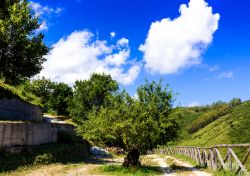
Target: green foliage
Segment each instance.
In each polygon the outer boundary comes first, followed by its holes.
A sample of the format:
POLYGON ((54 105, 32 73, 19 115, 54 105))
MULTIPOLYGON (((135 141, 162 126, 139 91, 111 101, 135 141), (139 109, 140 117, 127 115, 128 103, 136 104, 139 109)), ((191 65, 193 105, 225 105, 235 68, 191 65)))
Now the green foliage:
POLYGON ((237 176, 233 173, 232 173, 225 171, 218 171, 214 173, 213 176, 237 176))
POLYGON ((188 127, 188 131, 189 133, 193 133, 204 127, 212 122, 225 115, 229 113, 231 110, 230 106, 229 106, 226 104, 222 104, 218 105, 218 104, 213 106, 216 106, 210 111, 201 115, 200 117, 191 123, 188 127))
POLYGON ((187 127, 194 121, 201 116, 202 113, 207 111, 208 110, 204 110, 202 106, 201 108, 199 107, 190 107, 186 108, 188 107, 183 108, 185 107, 180 107, 179 109, 180 113, 183 118, 182 117, 181 128, 181 134, 180 139, 182 139, 188 137, 189 133, 188 135, 187 127))
POLYGON ((250 102, 244 102, 239 105, 235 107, 232 108, 231 112, 226 115, 221 117, 213 122, 205 126, 205 127, 194 133, 190 136, 179 143, 178 145, 193 146, 212 146, 218 144, 242 143, 249 143, 250 139, 250 135, 249 137, 250 131, 249 127, 250 119, 250 102))
POLYGON ((160 144, 164 144, 169 141, 177 139, 180 125, 179 124, 180 115, 177 110, 172 108, 173 99, 173 95, 172 91, 168 89, 168 86, 163 88, 160 81, 159 83, 154 82, 150 83, 147 82, 138 88, 137 92, 138 96, 138 100, 132 98, 126 93, 124 91, 109 97, 110 106, 101 106, 99 110, 94 108, 88 115, 88 120, 85 120, 81 128, 84 137, 96 144, 115 146, 122 147, 128 150, 138 149, 143 152, 160 144))
POLYGON ((48 49, 43 42, 43 34, 38 34, 35 30, 39 28, 38 18, 34 14, 29 7, 29 3, 25 0, 19 1, 21 0, 2 0, 0 8, 0 78, 4 79, 5 82, 11 84, 15 84, 24 79, 29 78, 40 72, 42 68, 42 64, 45 60, 43 56, 48 53, 48 49))
POLYGON ((73 97, 69 107, 70 115, 76 122, 81 123, 85 120, 87 119, 88 113, 92 111, 94 109, 98 109, 102 106, 104 106, 108 105, 108 97, 112 96, 118 89, 118 83, 112 79, 110 75, 100 74, 93 74, 90 78, 89 80, 80 81, 76 81, 74 88, 75 90, 73 94, 73 97))
POLYGON ((21 87, 14 87, 6 84, 0 81, 0 99, 3 98, 17 98, 30 103, 36 105, 42 106, 42 104, 39 98, 32 94, 27 92, 21 87))
POLYGON ((230 117, 227 123, 229 127, 229 133, 231 138, 231 142, 234 143, 249 143, 250 141, 250 126, 249 128, 250 120, 250 102, 246 102, 244 103, 243 103, 239 106, 235 107, 233 111, 230 115, 230 117))
POLYGON ((50 104, 49 107, 57 112, 58 115, 69 115, 68 108, 70 99, 71 99, 73 94, 72 90, 73 89, 66 84, 64 83, 58 83, 56 84, 55 84, 53 92, 51 98, 50 98, 48 103, 50 104))
POLYGON ((52 154, 48 154, 46 153, 44 154, 43 154, 36 156, 34 161, 33 164, 35 165, 39 165, 44 164, 42 165, 46 164, 44 165, 52 163, 54 159, 52 154))
POLYGON ((234 107, 241 104, 241 99, 239 98, 234 98, 227 104, 231 107, 234 107))
POLYGON ((106 173, 118 176, 147 176, 158 175, 162 175, 162 173, 158 167, 148 166, 142 166, 134 168, 126 168, 116 165, 104 165, 106 166, 101 166, 99 170, 100 173, 106 173))
POLYGON ((25 90, 34 94, 39 97, 41 97, 41 100, 44 105, 43 109, 45 113, 46 112, 54 112, 59 115, 68 115, 68 111, 67 111, 70 98, 71 99, 73 92, 72 93, 72 88, 67 85, 68 84, 61 83, 57 83, 53 82, 49 79, 43 77, 40 79, 41 78, 31 81, 32 82, 26 81, 24 85, 25 90))

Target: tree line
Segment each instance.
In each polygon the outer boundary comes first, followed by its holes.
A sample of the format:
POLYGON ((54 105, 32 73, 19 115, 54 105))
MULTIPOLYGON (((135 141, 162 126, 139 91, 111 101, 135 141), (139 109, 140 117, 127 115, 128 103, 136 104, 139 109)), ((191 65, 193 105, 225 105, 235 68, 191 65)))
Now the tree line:
POLYGON ((241 100, 239 98, 235 98, 228 102, 228 103, 220 101, 216 102, 211 105, 203 106, 199 107, 195 107, 195 110, 198 112, 204 112, 200 117, 195 120, 187 127, 187 131, 190 133, 194 133, 200 129, 211 123, 221 117, 231 112, 232 108, 240 104, 241 104, 241 100))

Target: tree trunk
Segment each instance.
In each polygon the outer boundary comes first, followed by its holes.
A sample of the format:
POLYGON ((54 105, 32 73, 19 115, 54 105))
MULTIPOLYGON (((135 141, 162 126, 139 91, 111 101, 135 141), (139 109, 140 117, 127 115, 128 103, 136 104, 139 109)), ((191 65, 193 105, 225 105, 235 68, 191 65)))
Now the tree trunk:
POLYGON ((138 149, 133 149, 129 151, 127 155, 124 159, 123 166, 126 167, 133 167, 140 166, 141 164, 139 160, 140 153, 138 149))

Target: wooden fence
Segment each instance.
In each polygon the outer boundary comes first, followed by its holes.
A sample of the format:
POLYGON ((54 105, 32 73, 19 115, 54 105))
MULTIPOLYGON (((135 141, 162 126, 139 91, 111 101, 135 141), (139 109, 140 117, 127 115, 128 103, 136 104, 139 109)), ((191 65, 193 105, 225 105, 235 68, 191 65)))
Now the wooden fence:
POLYGON ((242 173, 246 175, 250 175, 248 171, 247 170, 246 163, 248 158, 250 154, 250 144, 223 144, 219 145, 216 145, 212 147, 189 147, 185 146, 173 147, 169 147, 161 149, 156 149, 148 153, 153 154, 153 153, 158 154, 182 154, 187 156, 191 158, 196 161, 198 165, 202 166, 209 167, 215 170, 226 170, 232 172, 236 174, 240 174, 242 173), (244 157, 240 160, 235 151, 236 149, 241 151, 240 152, 242 156, 243 153, 244 157))

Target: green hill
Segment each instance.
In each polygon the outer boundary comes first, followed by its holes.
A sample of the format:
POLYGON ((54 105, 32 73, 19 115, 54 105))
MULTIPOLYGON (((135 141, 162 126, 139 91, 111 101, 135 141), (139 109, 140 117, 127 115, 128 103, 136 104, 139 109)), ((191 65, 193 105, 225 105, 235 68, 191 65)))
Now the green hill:
MULTIPOLYGON (((219 144, 231 144, 250 143, 250 101, 248 101, 232 107, 228 106, 226 109, 224 104, 222 109, 221 107, 220 110, 225 109, 226 111, 222 113, 220 111, 216 111, 216 108, 211 108, 205 111, 197 113, 198 112, 193 111, 193 117, 190 117, 191 113, 187 113, 187 109, 183 110, 182 108, 182 113, 184 120, 183 136, 182 140, 178 141, 175 145, 182 146, 200 146, 198 147, 206 146, 210 147, 219 144), (191 124, 196 124, 201 121, 211 116, 211 115, 216 118, 209 123, 203 127, 203 126, 197 131, 190 134, 189 128, 191 124), (214 116, 214 114, 224 114, 221 116, 214 116), (220 113, 214 113, 215 111, 220 113)), ((233 148, 239 158, 242 160, 246 152, 247 148, 233 148)), ((250 170, 250 159, 249 157, 245 164, 248 170, 250 170)), ((226 153, 226 149, 219 149, 224 157, 226 153)))
MULTIPOLYGON (((231 108, 230 111, 227 108, 227 113, 222 113, 223 115, 219 117, 207 125, 203 127, 197 131, 191 134, 187 134, 184 139, 180 141, 178 145, 201 146, 211 146, 217 144, 241 143, 250 143, 250 102, 245 102, 231 108)), ((197 120, 200 120, 196 113, 190 122, 190 124, 186 123, 186 126, 184 131, 188 130, 188 127, 197 120)), ((210 109, 210 111, 206 111, 202 113, 199 113, 200 117, 204 117, 206 113, 207 114, 211 114, 211 111, 215 111, 210 109)), ((186 117, 184 113, 183 117, 185 120, 183 121, 187 122, 186 118, 190 119, 190 113, 186 117)))

